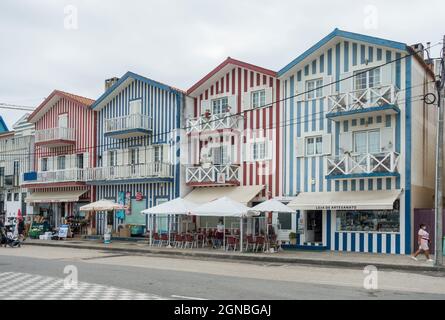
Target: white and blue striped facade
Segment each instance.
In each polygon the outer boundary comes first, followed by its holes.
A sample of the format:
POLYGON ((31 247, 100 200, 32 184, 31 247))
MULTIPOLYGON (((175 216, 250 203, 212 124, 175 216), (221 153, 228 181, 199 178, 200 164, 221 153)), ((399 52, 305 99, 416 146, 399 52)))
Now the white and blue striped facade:
MULTIPOLYGON (((336 29, 277 73, 281 83, 283 120, 286 124, 283 128, 283 197, 294 197, 302 193, 325 192, 344 192, 384 190, 400 190, 400 219, 398 232, 373 232, 337 231, 337 214, 335 210, 323 210, 321 219, 323 228, 321 241, 314 245, 313 241, 306 239, 306 233, 297 233, 297 247, 320 248, 337 251, 406 254, 412 251, 412 226, 411 173, 413 164, 411 160, 412 148, 412 119, 411 112, 414 102, 412 90, 412 69, 417 60, 410 55, 409 47, 402 43, 356 34, 336 29), (397 155, 396 169, 386 172, 381 171, 362 173, 332 172, 328 159, 340 158, 353 148, 352 133, 362 130, 378 130, 380 134, 380 147, 397 155), (380 73, 381 84, 392 86, 397 94, 397 103, 390 103, 372 108, 343 111, 333 110, 333 101, 327 97, 354 90, 354 73, 382 65, 380 73), (308 155, 305 149, 307 138, 322 137, 322 152, 317 155, 308 155), (307 96, 307 82, 316 79, 321 80, 324 87, 321 93, 314 98, 307 96)), ((303 210, 297 210, 296 218, 292 223, 297 230, 297 221, 307 213, 303 210)))
MULTIPOLYGON (((136 199, 136 194, 142 195, 142 203, 141 208, 148 208, 156 205, 161 201, 170 200, 180 196, 181 189, 180 166, 179 162, 180 152, 180 130, 185 98, 183 92, 147 78, 128 72, 101 96, 91 108, 98 112, 97 123, 97 150, 96 169, 110 167, 109 152, 116 151, 118 165, 132 167, 129 153, 132 148, 138 151, 137 163, 143 168, 145 163, 150 168, 159 168, 154 159, 153 148, 162 146, 163 162, 166 167, 158 173, 126 173, 118 179, 112 179, 106 176, 110 169, 105 170, 106 174, 97 175, 89 183, 96 186, 96 200, 103 199, 108 199, 119 202, 119 193, 130 193, 131 199, 136 199), (127 137, 125 127, 119 132, 120 136, 116 137, 107 133, 107 119, 129 118, 130 114, 130 101, 141 100, 141 106, 140 113, 144 116, 143 121, 149 118, 150 124, 139 123, 138 127, 149 128, 149 132, 142 134, 130 133, 127 137)), ((115 230, 119 224, 126 224, 124 220, 118 219, 115 215, 113 223, 115 230)))

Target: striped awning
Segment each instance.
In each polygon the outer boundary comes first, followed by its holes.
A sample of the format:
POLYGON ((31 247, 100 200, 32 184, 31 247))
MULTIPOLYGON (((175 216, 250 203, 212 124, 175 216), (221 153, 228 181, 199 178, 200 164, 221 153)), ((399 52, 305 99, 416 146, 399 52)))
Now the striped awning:
POLYGON ((390 210, 394 208, 394 203, 399 197, 402 191, 403 190, 373 190, 375 191, 339 192, 327 192, 301 193, 292 201, 287 205, 291 208, 297 210, 390 210))
POLYGON ((86 190, 76 190, 72 191, 68 191, 48 192, 35 192, 28 196, 25 200, 25 202, 30 203, 48 203, 71 202, 77 202, 82 195, 88 191, 86 190))

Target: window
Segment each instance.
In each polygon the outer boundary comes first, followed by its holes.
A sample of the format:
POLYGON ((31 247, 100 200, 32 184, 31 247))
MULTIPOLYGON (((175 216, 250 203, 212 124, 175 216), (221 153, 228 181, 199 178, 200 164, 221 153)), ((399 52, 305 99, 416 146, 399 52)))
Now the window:
POLYGON ((223 98, 212 100, 212 114, 222 114, 228 112, 228 99, 229 98, 225 97, 223 98))
POLYGON ((376 68, 368 71, 364 70, 355 71, 354 73, 355 83, 355 89, 358 90, 362 90, 375 87, 381 84, 381 77, 380 68, 376 68))
POLYGON ((76 168, 84 168, 84 154, 77 154, 76 157, 76 168))
POLYGON ((223 145, 215 147, 212 148, 213 161, 213 164, 220 165, 227 164, 229 160, 228 159, 228 155, 227 146, 223 145))
POLYGON ((350 231, 381 232, 399 232, 399 220, 400 216, 398 210, 376 210, 364 211, 337 211, 337 231, 350 231))
POLYGON ((261 90, 253 92, 252 93, 252 108, 255 108, 264 107, 266 103, 266 97, 265 90, 261 90))
POLYGON ((7 195, 7 201, 12 201, 12 193, 8 192, 7 195))
POLYGON ((322 85, 323 87, 323 80, 321 79, 313 79, 315 80, 310 80, 306 81, 306 90, 307 92, 306 97, 308 100, 317 98, 321 98, 323 95, 323 90, 322 85))
POLYGON ((58 156, 57 159, 57 170, 62 170, 66 169, 66 157, 64 156, 58 156))
POLYGON ((117 165, 117 151, 115 150, 110 150, 112 151, 108 151, 108 161, 107 165, 111 167, 113 167, 117 165))
POLYGON ((58 117, 58 127, 61 128, 68 128, 68 114, 60 114, 58 117))
POLYGON ((13 166, 13 186, 19 186, 20 182, 20 165, 19 161, 14 161, 13 166))
POLYGON ((159 163, 163 161, 163 147, 161 146, 155 146, 154 149, 154 162, 159 162, 159 163))
POLYGON ((321 155, 323 152, 323 148, 322 137, 320 136, 318 137, 310 137, 306 139, 306 155, 308 156, 321 155))
POLYGON ((19 193, 14 193, 14 201, 17 202, 19 201, 19 193))
POLYGON ((133 165, 139 164, 139 149, 130 149, 129 151, 130 155, 129 160, 130 158, 130 164, 133 165))
POLYGON ((5 169, 4 167, 0 167, 0 188, 3 188, 5 183, 5 169))
POLYGON ((267 153, 266 146, 266 142, 264 141, 262 142, 257 142, 253 143, 252 148, 252 153, 253 159, 254 161, 258 161, 266 159, 267 153))
POLYGON ((141 114, 142 112, 142 100, 140 99, 136 99, 138 100, 133 100, 129 102, 130 115, 131 114, 141 114))
POLYGON ((41 161, 41 171, 45 172, 48 171, 48 158, 42 158, 41 161))
POLYGON ((359 154, 365 154, 369 153, 373 154, 380 153, 380 130, 370 130, 368 131, 359 131, 353 133, 354 153, 359 154))
POLYGON ((280 225, 280 229, 283 230, 292 230, 292 214, 286 213, 280 213, 279 211, 278 216, 278 224, 280 225))

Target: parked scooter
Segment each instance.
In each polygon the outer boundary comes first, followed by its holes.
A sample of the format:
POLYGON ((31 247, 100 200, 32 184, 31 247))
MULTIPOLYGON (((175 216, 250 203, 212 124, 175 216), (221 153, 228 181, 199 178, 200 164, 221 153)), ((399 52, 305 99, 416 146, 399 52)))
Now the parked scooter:
POLYGON ((8 226, 0 228, 0 244, 6 246, 4 247, 10 246, 8 247, 14 248, 21 247, 21 243, 17 236, 15 236, 13 230, 15 229, 10 226, 8 226))

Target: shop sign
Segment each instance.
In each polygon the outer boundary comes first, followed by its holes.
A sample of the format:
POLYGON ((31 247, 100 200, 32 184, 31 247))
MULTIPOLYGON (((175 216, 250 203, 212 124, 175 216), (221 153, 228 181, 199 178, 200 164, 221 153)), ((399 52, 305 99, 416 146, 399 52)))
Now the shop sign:
POLYGON ((359 208, 355 205, 316 205, 315 208, 315 210, 356 210, 359 208))
POLYGON ((68 234, 68 227, 69 229, 68 225, 61 225, 59 228, 58 237, 61 238, 67 238, 68 234))
MULTIPOLYGON (((124 206, 125 204, 125 193, 123 192, 119 192, 118 195, 118 202, 119 204, 124 206)), ((120 219, 124 219, 125 217, 125 211, 123 210, 119 210, 117 211, 116 212, 116 217, 118 217, 120 219)))
POLYGON ((219 173, 217 177, 217 183, 222 184, 224 184, 226 181, 226 177, 225 173, 219 173))
POLYGON ((127 215, 131 215, 131 194, 130 192, 126 192, 125 197, 125 201, 126 213, 127 215))

